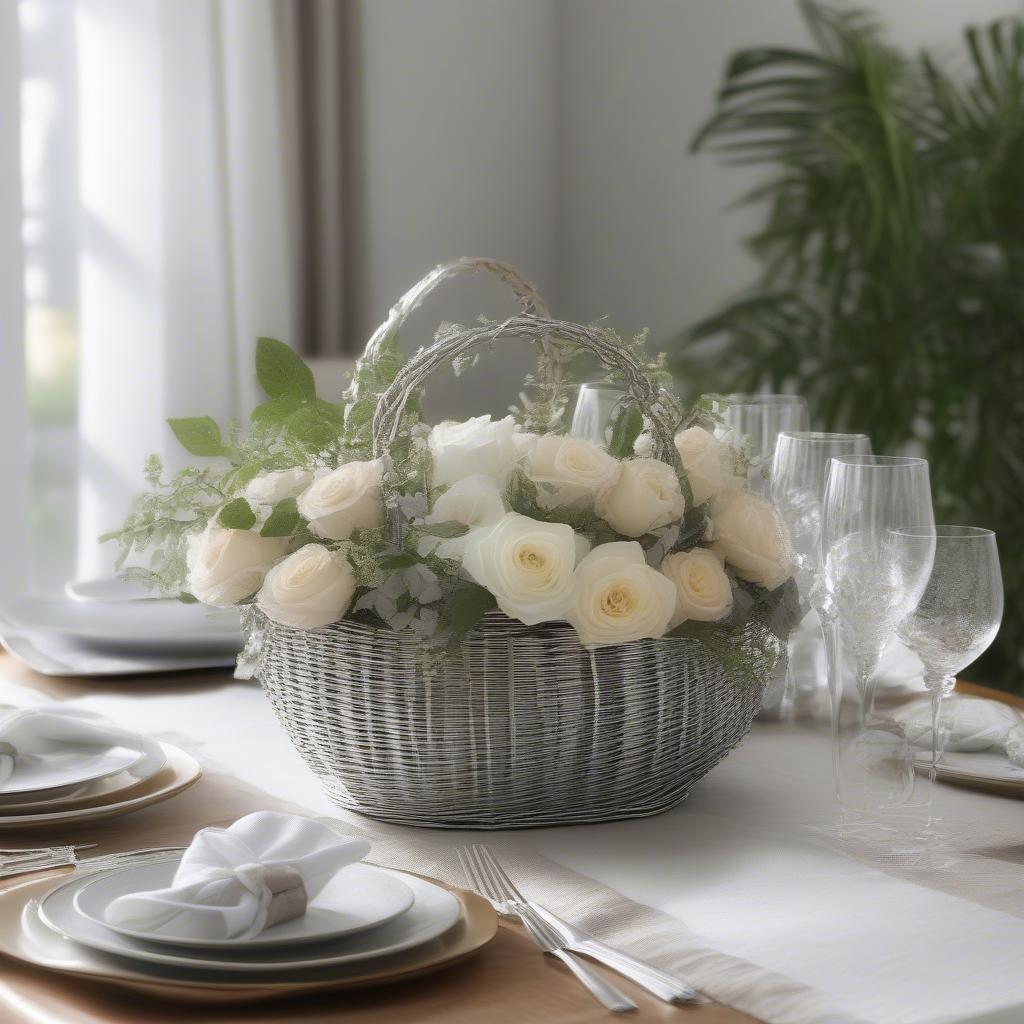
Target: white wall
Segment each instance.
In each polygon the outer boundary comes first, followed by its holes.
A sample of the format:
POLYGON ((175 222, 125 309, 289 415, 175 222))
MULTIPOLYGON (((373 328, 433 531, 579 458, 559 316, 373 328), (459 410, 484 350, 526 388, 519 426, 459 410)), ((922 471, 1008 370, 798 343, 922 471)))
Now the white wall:
MULTIPOLYGON (((510 259, 533 277, 558 315, 587 321, 605 314, 625 332, 649 325, 654 344, 665 340, 751 281, 755 268, 740 241, 757 221, 754 211, 727 212, 727 206, 764 172, 723 168, 714 157, 688 153, 689 140, 709 113, 727 56, 741 47, 764 44, 802 45, 808 38, 793 0, 363 0, 361 46, 365 62, 364 137, 366 176, 362 245, 364 334, 383 317, 390 303, 423 271, 446 257, 479 253, 510 259)), ((957 54, 962 26, 1021 10, 1020 0, 876 0, 875 6, 899 46, 936 46, 957 54)), ((493 363, 458 385, 439 381, 428 409, 454 415, 503 407, 511 398, 526 361, 493 363)), ((418 315, 411 343, 425 343, 439 320, 501 313, 501 293, 474 282, 441 295, 418 315)))
MULTIPOLYGON (((363 192, 358 319, 364 340, 402 293, 437 263, 469 254, 499 258, 516 263, 545 294, 553 291, 556 280, 557 194, 557 90, 556 9, 548 0, 367 0, 361 6, 363 192)), ((427 410, 462 416, 492 408, 496 413, 511 401, 532 359, 527 351, 488 360, 458 382, 438 378, 428 397, 427 410)), ((475 278, 451 283, 416 314, 402 336, 408 349, 429 342, 439 321, 472 322, 481 312, 498 316, 515 309, 500 286, 475 278)))

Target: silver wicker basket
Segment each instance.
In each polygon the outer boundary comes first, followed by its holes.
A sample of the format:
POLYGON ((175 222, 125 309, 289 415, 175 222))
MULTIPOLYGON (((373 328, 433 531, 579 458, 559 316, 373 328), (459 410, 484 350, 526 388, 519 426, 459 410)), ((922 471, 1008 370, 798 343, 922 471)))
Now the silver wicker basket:
MULTIPOLYGON (((293 743, 338 805, 396 823, 438 827, 505 828, 599 821, 656 814, 673 806, 748 732, 781 649, 777 638, 755 622, 729 640, 720 635, 718 657, 694 639, 662 638, 586 651, 565 622, 528 626, 492 612, 460 642, 460 654, 426 671, 419 636, 347 620, 310 632, 279 626, 252 610, 247 617, 258 676, 293 743), (738 676, 723 668, 736 654, 754 671, 738 676)), ((564 366, 554 335, 588 351, 617 372, 644 413, 659 459, 679 465, 672 433, 681 413, 674 397, 650 378, 629 351, 604 330, 550 319, 542 300, 515 268, 494 260, 464 259, 440 266, 403 296, 366 346, 369 358, 435 286, 462 271, 487 271, 511 286, 523 306, 522 314, 471 328, 447 326, 431 346, 413 355, 378 401, 373 421, 374 455, 385 457, 397 434, 406 401, 434 370, 505 338, 527 338, 540 349, 539 378, 556 381, 564 366)), ((403 525, 396 498, 385 494, 391 529, 399 540, 403 525)))
MULTIPOLYGON (((415 635, 346 621, 315 631, 294 630, 261 619, 260 680, 290 738, 332 800, 347 808, 391 822, 432 827, 507 828, 603 821, 656 814, 673 806, 749 732, 764 686, 734 678, 695 640, 666 638, 585 651, 567 623, 527 626, 494 612, 466 637, 459 656, 439 674, 425 674, 416 661, 422 643, 415 635)), ((764 627, 753 624, 735 640, 737 654, 762 658, 766 680, 774 663, 772 639, 764 627)))

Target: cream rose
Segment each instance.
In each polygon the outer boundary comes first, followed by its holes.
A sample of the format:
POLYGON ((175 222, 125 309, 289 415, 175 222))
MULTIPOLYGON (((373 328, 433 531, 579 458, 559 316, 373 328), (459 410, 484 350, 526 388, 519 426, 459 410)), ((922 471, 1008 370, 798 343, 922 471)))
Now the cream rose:
POLYGON ((363 462, 352 462, 318 476, 298 497, 298 512, 309 521, 309 529, 316 536, 337 540, 347 539, 354 530, 379 527, 384 519, 380 489, 382 466, 380 460, 363 462))
POLYGON ((787 530, 777 511, 771 503, 753 494, 745 493, 734 497, 714 519, 714 541, 712 548, 730 565, 741 578, 762 586, 773 591, 792 575, 793 567, 787 530))
POLYGON ((730 497, 742 488, 743 481, 731 471, 722 442, 716 439, 712 433, 699 426, 692 426, 675 435, 675 445, 689 480, 695 505, 702 504, 710 499, 730 497))
POLYGON ((636 639, 661 637, 667 631, 676 606, 676 589, 672 582, 659 572, 647 565, 642 547, 636 541, 601 544, 581 560, 574 574, 572 596, 567 617, 576 630, 581 643, 587 647, 625 643, 636 639))
MULTIPOLYGON (((457 482, 435 500, 433 511, 427 517, 427 523, 457 522, 469 527, 471 531, 495 525, 506 513, 505 503, 497 483, 492 477, 474 474, 457 482)), ((431 551, 444 558, 461 558, 469 533, 460 537, 444 539, 424 537, 419 546, 421 555, 431 551)))
POLYGON ((528 455, 526 472, 532 481, 550 486, 556 501, 570 501, 587 497, 594 498, 609 488, 618 480, 621 470, 621 463, 591 441, 564 435, 543 435, 538 438, 528 455))
POLYGON ((280 562, 268 572, 256 599, 257 606, 273 621, 299 629, 314 629, 340 620, 348 609, 356 587, 354 574, 343 556, 320 545, 311 543, 304 546, 280 562))
POLYGON ((256 531, 225 528, 212 519, 204 530, 190 538, 186 555, 188 591, 200 601, 206 604, 219 607, 231 606, 249 597, 259 589, 266 574, 276 560, 286 552, 288 543, 287 538, 263 538, 256 531))
POLYGON ((720 556, 712 550, 697 547, 689 551, 670 554, 663 559, 660 570, 675 586, 676 594, 675 612, 670 624, 673 628, 685 620, 716 621, 726 617, 731 612, 733 605, 732 587, 720 556))
POLYGON ((287 498, 296 497, 308 487, 313 480, 312 472, 298 467, 259 475, 249 482, 242 494, 250 504, 272 506, 287 498))
POLYGON ((572 587, 577 548, 573 529, 567 525, 540 522, 515 513, 508 513, 492 527, 475 531, 467 539, 462 564, 473 579, 494 595, 501 610, 510 617, 531 624, 564 618, 572 587))
POLYGON ((445 421, 433 427, 428 437, 428 444, 433 460, 433 486, 451 485, 468 476, 478 474, 490 476, 503 483, 518 457, 513 437, 515 428, 511 415, 494 422, 489 414, 461 422, 445 421))
POLYGON ((618 533, 630 537, 638 537, 680 520, 685 510, 685 502, 675 470, 664 462, 651 458, 635 458, 621 462, 621 473, 616 483, 598 499, 597 511, 618 533))

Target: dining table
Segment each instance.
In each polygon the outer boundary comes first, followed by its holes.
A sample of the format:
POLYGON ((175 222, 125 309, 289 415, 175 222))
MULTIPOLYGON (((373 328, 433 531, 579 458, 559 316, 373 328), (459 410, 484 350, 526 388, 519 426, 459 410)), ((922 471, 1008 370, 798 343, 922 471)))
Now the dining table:
MULTIPOLYGON (((414 828, 375 821, 332 804, 277 720, 257 681, 237 679, 225 669, 91 679, 38 675, 6 653, 0 653, 0 706, 27 706, 56 701, 101 713, 125 727, 180 744, 203 764, 205 777, 192 791, 117 821, 117 842, 144 845, 186 827, 191 831, 251 809, 285 807, 342 821, 371 840, 370 860, 458 880, 454 847, 484 841, 502 853, 522 888, 597 934, 688 978, 711 997, 701 1005, 673 1006, 653 999, 630 982, 614 978, 639 1004, 636 1019, 721 1024, 760 1020, 797 1024, 1020 1024, 1024 1011, 1024 802, 921 778, 954 842, 948 863, 938 865, 837 842, 827 824, 835 818, 828 730, 805 722, 756 722, 749 736, 672 809, 657 816, 595 824, 488 832, 414 828)), ((194 1011, 73 980, 0 959, 0 1021, 12 1024, 163 1024, 186 1019, 290 1024, 436 1022, 487 1024, 599 1021, 610 1017, 557 962, 542 956, 516 922, 503 918, 496 938, 475 957, 439 973, 394 985, 308 1000, 194 1011)), ((959 691, 1024 706, 1022 699, 960 682, 959 691)))

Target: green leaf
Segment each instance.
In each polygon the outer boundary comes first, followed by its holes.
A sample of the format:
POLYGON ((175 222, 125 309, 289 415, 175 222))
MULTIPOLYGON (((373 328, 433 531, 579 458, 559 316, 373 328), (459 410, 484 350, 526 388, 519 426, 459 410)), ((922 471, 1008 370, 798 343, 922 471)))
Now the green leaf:
POLYGON ((227 451, 218 425, 210 416, 186 418, 173 418, 166 420, 177 439, 187 451, 194 455, 211 457, 224 455, 227 451))
POLYGON ((447 603, 446 620, 453 632, 460 634, 467 632, 475 626, 487 612, 496 607, 496 598, 485 588, 475 584, 470 584, 455 591, 447 603))
POLYGON ((455 521, 445 521, 438 523, 428 523, 419 528, 419 532, 429 536, 444 539, 450 539, 464 536, 470 529, 468 525, 455 521))
POLYGON ((633 454, 633 447, 636 440, 643 428, 643 416, 638 406, 633 402, 629 401, 621 405, 613 423, 611 435, 608 448, 609 454, 616 458, 621 459, 633 454))
POLYGON ((259 382, 264 391, 271 399, 295 395, 310 401, 315 400, 315 385, 312 371, 290 347, 278 340, 262 336, 257 342, 256 361, 256 371, 259 382))
POLYGON ((417 556, 409 552, 405 552, 397 554, 386 556, 382 558, 380 564, 382 569, 386 572, 394 572, 411 567, 419 562, 417 556))
POLYGON ((251 415, 252 423, 260 425, 281 424, 293 413, 301 407, 303 403, 302 396, 294 392, 274 398, 255 407, 251 415))
POLYGON ((223 506, 218 513, 218 522, 227 529, 248 530, 256 523, 256 516, 249 504, 244 498, 239 497, 223 506))
POLYGON ((278 502, 273 509, 260 531, 260 535, 264 537, 290 537, 300 522, 300 518, 297 508, 297 499, 293 497, 287 497, 278 502))
POLYGON ((321 452, 339 439, 341 429, 340 425, 329 419, 314 405, 302 405, 285 420, 285 425, 290 434, 311 452, 321 452))
POLYGON ((194 604, 198 603, 198 599, 190 593, 183 591, 176 596, 178 601, 184 604, 194 604))

